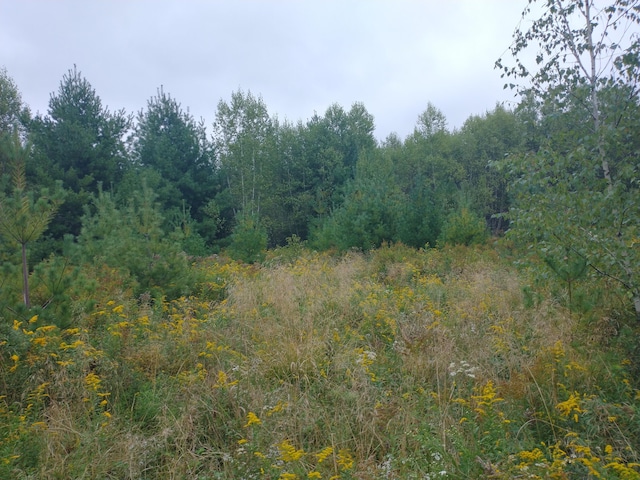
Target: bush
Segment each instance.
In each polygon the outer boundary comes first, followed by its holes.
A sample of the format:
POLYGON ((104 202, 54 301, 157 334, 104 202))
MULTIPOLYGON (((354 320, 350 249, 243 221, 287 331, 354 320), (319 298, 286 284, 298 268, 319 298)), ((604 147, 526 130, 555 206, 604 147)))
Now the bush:
POLYGON ((463 208, 448 217, 443 227, 439 240, 441 243, 459 245, 471 245, 484 243, 487 238, 487 228, 484 219, 472 212, 467 208, 463 208))
POLYGON ((102 193, 95 199, 96 215, 84 214, 82 232, 78 240, 80 259, 89 263, 103 262, 112 267, 127 271, 133 278, 137 295, 148 291, 158 298, 166 296, 170 299, 191 293, 195 286, 197 279, 183 250, 184 235, 179 231, 167 236, 161 227, 163 220, 155 203, 153 194, 145 188, 139 197, 133 198, 128 206, 122 209, 117 206, 109 194, 102 193))
POLYGON ((266 230, 255 217, 247 215, 241 215, 235 227, 231 236, 231 243, 228 248, 228 255, 235 260, 240 260, 246 263, 250 263, 261 262, 264 258, 268 242, 268 238, 266 230))

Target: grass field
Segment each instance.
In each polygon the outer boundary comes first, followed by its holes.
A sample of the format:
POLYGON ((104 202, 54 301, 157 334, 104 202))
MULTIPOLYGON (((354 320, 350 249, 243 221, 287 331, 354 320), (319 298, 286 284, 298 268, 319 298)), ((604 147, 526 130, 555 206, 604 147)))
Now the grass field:
POLYGON ((518 271, 491 247, 418 250, 389 245, 368 254, 322 255, 297 246, 272 251, 261 266, 246 266, 217 256, 193 263, 203 276, 197 296, 162 302, 132 295, 126 278, 113 269, 88 269, 83 273, 100 287, 74 297, 72 325, 46 324, 37 317, 13 319, 2 342, 0 362, 0 478, 15 479, 477 479, 578 479, 601 478, 640 479, 640 394, 638 389, 637 326, 614 308, 615 300, 589 293, 591 286, 584 284, 585 298, 603 298, 587 309, 568 309, 563 285, 533 285, 526 271, 518 271))

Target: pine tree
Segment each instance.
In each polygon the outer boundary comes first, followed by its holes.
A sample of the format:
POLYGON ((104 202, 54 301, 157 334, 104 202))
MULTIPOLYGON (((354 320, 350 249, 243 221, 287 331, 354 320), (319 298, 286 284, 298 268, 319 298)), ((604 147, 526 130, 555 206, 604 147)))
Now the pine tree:
POLYGON ((10 242, 19 245, 21 250, 23 285, 23 299, 26 307, 30 308, 29 281, 29 271, 27 257, 27 244, 38 239, 46 229, 63 200, 63 192, 60 183, 51 197, 47 189, 42 189, 40 195, 36 198, 33 193, 27 190, 25 170, 25 162, 29 152, 29 147, 21 145, 17 132, 10 141, 5 140, 1 146, 12 163, 12 173, 13 191, 11 196, 0 197, 0 235, 10 242))

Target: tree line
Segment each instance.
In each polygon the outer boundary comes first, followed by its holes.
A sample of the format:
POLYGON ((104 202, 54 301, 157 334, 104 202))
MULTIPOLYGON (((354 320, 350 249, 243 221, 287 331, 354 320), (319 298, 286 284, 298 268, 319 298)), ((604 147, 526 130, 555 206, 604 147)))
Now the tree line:
MULTIPOLYGON (((80 238, 84 217, 96 214, 100 196, 110 196, 117 206, 127 206, 146 190, 152 192, 165 233, 182 229, 189 253, 202 254, 230 246, 235 231, 256 229, 271 247, 283 245, 294 236, 326 247, 370 249, 392 240, 418 247, 437 244, 449 215, 465 209, 477 219, 488 220, 495 230, 502 227, 491 216, 507 210, 504 183, 489 165, 509 153, 523 152, 522 127, 517 114, 499 106, 482 116, 470 117, 460 130, 449 131, 444 115, 431 103, 418 120, 414 132, 402 141, 395 133, 379 144, 374 137, 374 119, 362 103, 354 103, 348 110, 337 104, 303 122, 282 122, 270 112, 261 97, 242 91, 233 92, 229 100, 220 100, 212 127, 196 120, 162 87, 136 115, 106 109, 88 80, 74 67, 64 75, 56 92, 52 93, 47 113, 30 118, 28 106, 21 103, 18 90, 5 69, 1 86, 19 100, 12 111, 7 111, 2 135, 8 145, 17 134, 24 140, 26 177, 32 189, 62 187, 66 197, 41 238, 41 257, 55 250, 66 235, 80 238)), ((9 159, 3 160, 3 171, 8 172, 9 159)), ((4 181, 5 194, 11 190, 11 183, 4 181)))

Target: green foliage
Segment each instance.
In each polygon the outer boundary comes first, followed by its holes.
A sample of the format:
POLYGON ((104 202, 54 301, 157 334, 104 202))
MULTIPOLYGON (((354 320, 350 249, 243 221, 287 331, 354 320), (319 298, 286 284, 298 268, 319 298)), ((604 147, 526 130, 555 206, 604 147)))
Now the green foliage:
POLYGON ((27 309, 31 305, 29 289, 29 271, 27 253, 27 244, 36 241, 44 232, 54 216, 62 201, 64 194, 59 183, 54 193, 50 196, 48 189, 42 189, 37 200, 33 193, 27 190, 25 170, 25 164, 28 153, 28 147, 22 147, 17 131, 10 142, 0 136, 0 149, 12 163, 13 185, 13 192, 9 197, 0 192, 0 234, 8 243, 18 245, 21 250, 21 258, 23 282, 23 300, 27 309))
POLYGON ((240 214, 231 236, 231 242, 226 252, 234 259, 240 260, 246 263, 253 263, 260 262, 264 259, 268 241, 266 229, 261 225, 258 219, 250 215, 244 214, 240 214))
POLYGON ((30 310, 30 315, 38 315, 41 324, 50 324, 62 329, 72 327, 74 323, 74 317, 92 308, 92 301, 77 302, 78 296, 90 294, 95 288, 94 282, 82 276, 79 268, 72 265, 69 258, 60 256, 53 256, 36 265, 32 277, 32 302, 35 306, 30 310))
POLYGON ((183 234, 180 230, 168 236, 162 229, 163 220, 151 189, 145 188, 141 193, 131 199, 125 207, 118 207, 110 194, 101 191, 94 201, 95 215, 87 211, 83 219, 83 229, 78 241, 79 246, 78 254, 84 261, 102 263, 129 272, 135 282, 135 290, 138 294, 151 293, 157 300, 163 297, 172 298, 187 294, 195 288, 196 279, 189 267, 189 262, 182 248, 183 234))
POLYGON ((469 208, 463 207, 460 210, 453 213, 447 218, 443 226, 439 241, 445 244, 462 245, 466 246, 483 243, 487 238, 487 228, 485 220, 481 217, 473 212, 469 208))
POLYGON ((568 297, 568 306, 571 311, 575 308, 574 302, 576 294, 576 284, 586 276, 589 266, 586 259, 568 249, 563 257, 558 258, 548 255, 544 257, 544 263, 548 266, 558 279, 566 285, 568 297))
POLYGON ((26 164, 27 175, 34 183, 51 188, 59 181, 67 192, 66 200, 60 207, 54 221, 50 223, 45 236, 55 241, 41 244, 39 259, 44 258, 54 251, 60 253, 64 236, 70 234, 76 236, 80 234, 82 213, 100 186, 110 190, 116 188, 130 164, 124 141, 130 129, 131 119, 123 110, 111 112, 103 106, 100 98, 91 85, 75 67, 62 77, 57 93, 51 94, 47 116, 38 116, 29 124, 30 138, 34 147, 32 156, 26 164), (50 250, 43 250, 48 245, 50 250))
MULTIPOLYGON (((640 215, 638 172, 639 159, 637 137, 630 134, 640 126, 640 110, 637 88, 640 45, 630 32, 640 24, 640 16, 636 8, 629 8, 629 2, 616 0, 601 8, 591 0, 577 3, 561 0, 547 0, 544 4, 548 6, 527 30, 516 30, 511 50, 516 64, 510 68, 498 62, 504 76, 527 77, 533 84, 525 93, 523 110, 534 127, 530 129, 539 146, 538 151, 528 155, 517 155, 507 159, 506 164, 515 201, 510 213, 512 224, 510 237, 547 257, 559 258, 569 249, 603 278, 614 279, 629 298, 636 317, 640 320, 640 277, 636 267, 640 262, 638 235, 640 215), (536 71, 530 76, 521 55, 531 43, 539 46, 536 71)), ((524 14, 532 12, 528 6, 524 14)))
POLYGON ((312 243, 322 249, 336 248, 342 251, 355 248, 365 251, 378 247, 385 241, 389 242, 395 239, 398 219, 402 196, 393 182, 389 181, 393 173, 393 166, 389 158, 373 154, 363 155, 357 165, 357 172, 354 180, 348 184, 345 190, 345 199, 341 206, 332 212, 313 234, 312 243))
MULTIPOLYGON (((20 138, 24 138, 28 124, 30 120, 30 112, 28 107, 23 103, 19 89, 4 67, 0 67, 0 137, 11 137, 16 133, 20 138)), ((0 155, 0 166, 5 162, 0 155)), ((0 167, 0 174, 1 176, 4 172, 0 167)))
POLYGON ((400 204, 397 216, 397 235, 396 240, 415 248, 421 248, 427 245, 435 245, 440 234, 446 213, 444 207, 447 198, 441 190, 433 190, 429 188, 417 188, 412 189, 410 193, 404 197, 404 202, 400 204))
POLYGON ((218 235, 222 230, 224 228, 225 220, 222 216, 221 209, 216 200, 212 199, 207 202, 201 209, 203 220, 195 227, 200 235, 211 243, 218 235))
POLYGON ((64 187, 78 193, 83 190, 96 193, 100 184, 108 188, 113 187, 121 178, 128 165, 126 152, 123 140, 130 127, 130 118, 122 110, 112 113, 102 105, 101 99, 91 85, 75 67, 64 75, 56 94, 52 94, 49 104, 48 117, 37 116, 31 126, 37 162, 31 167, 38 180, 44 183, 49 179, 62 180, 64 187))
POLYGON ((249 92, 233 92, 230 104, 221 100, 218 105, 214 127, 215 146, 219 156, 221 173, 231 198, 233 211, 236 216, 239 212, 251 216, 260 215, 263 199, 269 195, 268 190, 273 181, 275 159, 272 148, 274 140, 273 125, 268 113, 267 108, 261 97, 255 97, 249 92))
POLYGON ((468 118, 452 140, 454 155, 464 167, 465 175, 462 187, 467 198, 468 206, 489 220, 491 232, 501 234, 509 227, 502 214, 509 211, 510 201, 507 192, 507 184, 505 176, 495 165, 506 157, 516 155, 524 150, 524 120, 499 104, 494 109, 481 116, 472 116, 468 118))
MULTIPOLYGON (((533 474, 540 478, 637 478, 639 445, 638 386, 631 359, 619 349, 617 335, 601 330, 602 324, 585 327, 552 302, 542 301, 535 310, 524 310, 520 293, 525 277, 488 248, 415 249, 396 243, 363 255, 355 252, 333 256, 310 251, 294 238, 288 246, 273 252, 272 261, 255 268, 220 257, 205 258, 190 267, 205 279, 207 292, 155 303, 131 290, 124 274, 102 263, 82 265, 83 281, 75 281, 74 326, 59 326, 41 315, 14 318, 0 324, 0 475, 10 478, 44 476, 63 478, 249 478, 262 475, 278 478, 482 478, 512 479, 533 474), (79 287, 87 282, 100 286, 93 289, 79 287)), ((45 278, 58 279, 59 258, 46 267, 45 278)))
POLYGON ((139 112, 132 144, 132 154, 134 162, 142 171, 149 187, 156 191, 157 199, 164 211, 181 209, 184 201, 198 221, 201 220, 200 210, 212 196, 215 187, 212 148, 207 138, 203 122, 196 122, 189 112, 185 112, 177 101, 160 88, 157 94, 148 101, 146 110, 139 112))

